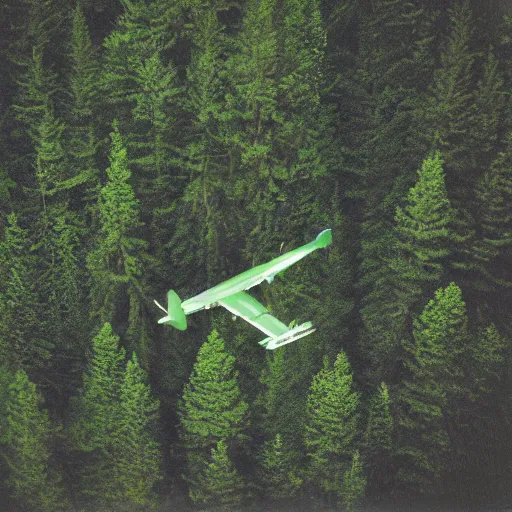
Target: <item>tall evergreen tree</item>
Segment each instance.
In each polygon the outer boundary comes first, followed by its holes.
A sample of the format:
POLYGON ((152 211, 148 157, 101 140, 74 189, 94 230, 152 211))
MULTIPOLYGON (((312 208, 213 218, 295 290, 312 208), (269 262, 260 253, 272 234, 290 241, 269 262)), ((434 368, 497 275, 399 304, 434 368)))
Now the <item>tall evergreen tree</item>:
POLYGON ((258 479, 265 497, 281 501, 290 499, 297 495, 302 483, 299 473, 296 466, 297 454, 290 453, 287 449, 282 440, 280 434, 276 434, 274 438, 264 444, 262 448, 258 479))
POLYGON ((72 398, 69 434, 73 449, 86 454, 81 461, 79 471, 81 478, 80 490, 82 494, 101 501, 119 498, 118 482, 112 477, 112 473, 119 459, 116 447, 118 423, 120 415, 119 404, 123 375, 123 365, 125 357, 125 350, 118 347, 119 337, 114 335, 110 324, 106 323, 93 340, 92 352, 87 373, 84 377, 83 384, 78 397, 72 398))
POLYGON ((99 94, 99 64, 95 49, 92 45, 85 17, 78 3, 73 14, 73 24, 69 52, 69 59, 71 63, 71 69, 69 77, 69 103, 67 121, 66 142, 65 146, 74 174, 68 178, 60 187, 72 189, 70 206, 74 209, 87 208, 90 214, 98 221, 97 205, 100 185, 100 178, 96 158, 98 151, 98 129, 95 122, 94 115, 98 110, 99 94))
POLYGON ((157 439, 157 423, 159 419, 159 402, 151 396, 151 389, 147 381, 147 375, 140 367, 135 353, 133 353, 132 360, 128 362, 121 387, 119 401, 119 417, 117 425, 116 442, 118 457, 113 477, 120 488, 120 500, 129 502, 142 506, 155 505, 156 499, 153 489, 156 483, 162 479, 160 451, 157 439))
POLYGON ((219 440, 214 448, 211 449, 211 458, 205 466, 198 476, 197 480, 191 488, 189 494, 194 503, 207 505, 208 509, 217 512, 234 512, 238 510, 243 498, 244 483, 242 478, 234 466, 229 457, 226 443, 222 440, 219 440))
POLYGON ((37 391, 35 384, 29 381, 28 376, 23 370, 18 370, 9 388, 9 395, 6 403, 7 419, 7 428, 5 434, 5 454, 9 470, 9 476, 7 482, 13 496, 21 507, 48 512, 55 511, 68 504, 64 494, 61 477, 52 463, 52 427, 47 410, 40 408, 41 397, 37 391))
POLYGON ((401 403, 399 413, 398 480, 409 487, 409 492, 444 494, 456 490, 456 482, 446 477, 449 472, 456 478, 459 464, 464 460, 459 440, 465 434, 464 425, 456 425, 463 405, 464 381, 464 367, 467 362, 469 339, 466 311, 460 288, 452 282, 447 288, 436 291, 434 300, 430 300, 419 317, 414 322, 414 343, 410 347, 413 358, 408 364, 411 379, 406 381, 400 397, 401 403))
POLYGON ((54 356, 51 362, 51 374, 48 379, 63 399, 78 387, 85 358, 86 347, 89 343, 89 334, 90 324, 82 284, 85 280, 84 258, 80 245, 85 229, 81 220, 74 212, 70 212, 66 204, 52 206, 45 219, 45 231, 34 246, 36 256, 40 262, 39 294, 45 307, 39 318, 46 339, 51 340, 54 346, 54 356))
POLYGON ((147 243, 141 238, 137 236, 141 225, 139 218, 139 203, 135 196, 130 180, 131 173, 128 167, 127 151, 117 123, 114 123, 114 130, 111 134, 112 144, 110 159, 110 166, 107 170, 108 180, 101 190, 99 207, 100 217, 100 228, 94 249, 87 254, 87 266, 91 276, 91 289, 90 296, 92 307, 92 315, 100 325, 107 321, 111 322, 128 306, 128 313, 121 320, 123 326, 127 324, 127 335, 139 353, 143 362, 147 363, 149 339, 149 329, 145 307, 145 292, 144 270, 149 258, 146 254, 147 243))
MULTIPOLYGON (((375 313, 381 308, 387 309, 389 297, 394 293, 388 261, 394 257, 393 217, 397 203, 405 197, 407 190, 414 184, 414 173, 428 149, 422 141, 425 119, 419 115, 423 106, 426 87, 434 66, 432 51, 433 41, 432 16, 408 0, 378 0, 361 15, 359 52, 353 77, 342 85, 353 102, 358 102, 346 128, 349 132, 344 170, 348 185, 347 195, 356 200, 357 220, 360 224, 360 258, 358 291, 363 328, 358 338, 366 356, 373 362, 372 347, 397 346, 402 326, 394 326, 388 315, 375 313)), ((385 366, 370 366, 369 375, 377 383, 384 379, 389 381, 390 375, 383 374, 385 366)))
POLYGON ((344 473, 342 495, 342 502, 344 506, 344 510, 348 512, 359 512, 361 509, 361 503, 365 495, 366 479, 363 473, 363 465, 360 459, 359 452, 357 449, 353 455, 350 468, 344 473))
POLYGON ((369 496, 372 500, 377 501, 387 497, 386 494, 392 481, 392 473, 391 460, 393 444, 392 436, 394 431, 393 426, 393 420, 390 409, 391 403, 387 386, 383 381, 380 386, 372 396, 370 402, 368 420, 364 436, 362 450, 368 481, 368 492, 369 496))
POLYGON ((478 299, 477 304, 480 321, 491 320, 502 326, 507 326, 506 314, 503 309, 504 303, 503 294, 509 295, 510 281, 509 259, 512 247, 511 227, 512 219, 512 212, 510 208, 510 199, 512 192, 510 174, 512 167, 511 153, 512 149, 512 138, 509 133, 506 138, 506 145, 503 152, 498 153, 490 168, 478 182, 475 190, 476 214, 479 221, 477 237, 472 246, 472 287, 476 292, 478 299), (501 290, 497 295, 496 289, 501 290))
POLYGON ((36 288, 38 282, 37 275, 37 266, 34 255, 30 252, 30 243, 28 231, 19 227, 16 214, 12 213, 8 217, 8 221, 0 247, 0 271, 2 278, 0 285, 0 331, 0 343, 2 360, 13 370, 24 370, 35 378, 40 379, 49 366, 53 350, 53 341, 46 338, 40 320, 42 312, 42 306, 39 300, 36 288))
POLYGON ((352 374, 350 365, 345 354, 340 352, 331 370, 325 358, 324 367, 313 379, 307 404, 304 442, 309 460, 305 484, 320 492, 329 501, 336 502, 341 496, 344 472, 349 467, 357 433, 359 394, 352 389, 352 374))
POLYGON ((237 373, 234 369, 235 358, 225 351, 223 341, 214 329, 200 349, 189 381, 185 387, 179 407, 182 446, 186 449, 187 465, 187 480, 196 478, 208 457, 211 449, 220 440, 227 441, 234 450, 235 457, 239 455, 246 441, 247 415, 248 406, 243 400, 237 382, 237 373))

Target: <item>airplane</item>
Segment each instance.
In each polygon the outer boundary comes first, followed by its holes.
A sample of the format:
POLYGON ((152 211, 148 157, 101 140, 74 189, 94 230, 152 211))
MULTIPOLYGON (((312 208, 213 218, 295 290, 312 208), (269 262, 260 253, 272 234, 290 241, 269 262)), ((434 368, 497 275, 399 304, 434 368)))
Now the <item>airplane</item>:
POLYGON ((245 291, 265 281, 271 284, 275 276, 317 249, 329 246, 332 242, 332 236, 331 229, 326 229, 319 234, 316 239, 309 243, 282 255, 264 264, 259 265, 225 281, 197 295, 182 302, 175 291, 169 290, 167 295, 168 303, 167 310, 154 299, 155 304, 167 314, 157 322, 160 324, 168 324, 180 330, 186 330, 187 326, 186 315, 205 309, 222 306, 233 314, 242 318, 264 332, 268 337, 258 343, 268 350, 272 350, 306 336, 310 334, 316 330, 310 321, 291 328, 270 314, 264 306, 245 291))

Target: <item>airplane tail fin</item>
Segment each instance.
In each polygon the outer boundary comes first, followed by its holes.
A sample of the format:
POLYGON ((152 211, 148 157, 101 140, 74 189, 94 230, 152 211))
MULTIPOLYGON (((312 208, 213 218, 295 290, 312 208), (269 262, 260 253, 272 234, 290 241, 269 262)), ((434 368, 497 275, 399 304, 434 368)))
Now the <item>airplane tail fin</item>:
POLYGON ((324 248, 328 246, 332 243, 332 231, 331 229, 327 229, 322 231, 322 232, 318 234, 315 240, 316 245, 320 248, 324 248))
POLYGON ((164 324, 171 325, 176 328, 180 330, 186 330, 187 326, 187 322, 186 318, 185 313, 181 305, 181 300, 177 294, 173 290, 169 290, 167 296, 168 294, 168 303, 167 316, 162 318, 157 322, 160 324, 164 324))

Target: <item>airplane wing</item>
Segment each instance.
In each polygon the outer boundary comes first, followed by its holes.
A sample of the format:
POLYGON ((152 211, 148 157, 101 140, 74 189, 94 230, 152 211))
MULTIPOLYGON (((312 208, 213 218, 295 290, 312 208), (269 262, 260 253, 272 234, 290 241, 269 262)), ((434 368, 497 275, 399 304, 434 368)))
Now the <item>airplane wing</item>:
POLYGON ((265 333, 268 337, 277 338, 290 330, 284 323, 272 316, 264 306, 250 295, 242 291, 222 299, 218 300, 218 304, 224 307, 233 314, 239 316, 265 333))

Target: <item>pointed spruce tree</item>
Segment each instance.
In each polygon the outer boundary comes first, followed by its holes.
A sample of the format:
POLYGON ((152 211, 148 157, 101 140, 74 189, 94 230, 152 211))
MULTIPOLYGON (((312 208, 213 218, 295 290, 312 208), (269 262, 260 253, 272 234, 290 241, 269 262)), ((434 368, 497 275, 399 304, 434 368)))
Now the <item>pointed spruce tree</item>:
POLYGON ((117 430, 120 412, 119 405, 123 374, 125 350, 119 347, 119 337, 114 335, 110 324, 106 323, 93 340, 92 352, 79 396, 72 398, 70 423, 68 430, 72 448, 83 454, 76 469, 81 480, 80 493, 97 501, 106 501, 119 498, 119 484, 112 476, 118 460, 117 430))
POLYGON ((260 456, 258 471, 258 483, 265 498, 270 498, 279 502, 290 499, 297 495, 303 481, 299 474, 296 463, 297 458, 297 454, 291 453, 286 447, 283 442, 280 434, 276 434, 274 438, 264 444, 260 456))
POLYGON ((128 325, 126 335, 139 353, 142 361, 146 364, 148 356, 149 330, 145 308, 145 290, 144 269, 149 257, 146 253, 147 244, 139 235, 141 224, 139 217, 139 202, 136 198, 130 181, 131 173, 128 166, 127 149, 119 130, 118 123, 114 121, 114 130, 111 134, 112 143, 110 158, 110 165, 107 170, 107 181, 101 190, 99 202, 100 226, 95 243, 95 247, 87 254, 87 266, 90 273, 90 287, 91 315, 98 325, 112 321, 121 310, 127 310, 128 314, 124 314, 123 323, 128 325))
POLYGON ((237 381, 237 373, 234 368, 235 359, 225 351, 224 342, 214 330, 199 350, 192 374, 183 392, 179 407, 181 429, 180 434, 182 445, 186 450, 187 467, 186 480, 195 480, 209 456, 210 450, 221 440, 229 443, 233 450, 232 455, 236 458, 244 447, 246 436, 248 405, 243 401, 237 381))
POLYGON ((38 282, 37 275, 38 268, 34 256, 31 252, 31 246, 28 231, 20 227, 16 215, 12 212, 8 217, 4 235, 0 245, 0 274, 2 278, 0 285, 0 350, 2 359, 12 371, 24 369, 34 378, 41 378, 49 366, 53 351, 53 342, 44 336, 44 331, 40 321, 42 313, 42 308, 36 288, 38 282))
POLYGON ((94 220, 98 222, 98 198, 100 187, 100 177, 96 159, 98 154, 99 144, 95 114, 98 110, 99 92, 99 66, 98 57, 91 41, 85 17, 78 2, 73 14, 73 23, 68 56, 71 66, 68 82, 69 92, 67 122, 65 137, 65 146, 73 172, 61 186, 70 190, 71 202, 71 208, 77 210, 84 208, 94 220))
POLYGON ((387 386, 383 381, 370 400, 368 419, 361 450, 364 459, 368 485, 367 487, 369 498, 376 502, 387 497, 386 495, 392 481, 392 450, 393 420, 390 409, 391 403, 387 386))
POLYGON ((344 473, 350 465, 357 433, 359 394, 353 390, 351 367, 344 352, 340 352, 331 370, 326 357, 324 361, 324 367, 313 379, 308 397, 304 435, 305 452, 309 459, 306 471, 305 484, 317 492, 329 502, 334 503, 341 497, 341 493, 344 473))
POLYGON ((401 336, 402 324, 397 325, 389 315, 378 312, 389 308, 389 298, 393 293, 392 277, 388 261, 396 256, 393 229, 396 204, 404 198, 415 180, 415 173, 428 149, 422 138, 425 127, 424 116, 420 116, 424 103, 425 90, 434 67, 432 18, 430 14, 408 0, 377 0, 361 14, 360 39, 355 72, 342 81, 342 92, 350 97, 352 116, 339 127, 341 131, 348 131, 344 152, 345 167, 339 173, 346 178, 342 181, 347 196, 356 201, 354 207, 360 235, 358 296, 363 326, 359 334, 360 345, 365 356, 370 360, 369 376, 376 384, 383 380, 392 381, 393 369, 379 363, 379 359, 373 352, 373 347, 385 354, 385 346, 396 347, 401 336))
POLYGON ((32 510, 40 510, 44 512, 53 512, 69 504, 66 499, 62 482, 62 477, 57 471, 52 459, 52 427, 47 410, 41 408, 41 397, 36 388, 35 384, 29 381, 27 374, 22 370, 18 370, 10 384, 6 403, 7 421, 6 431, 3 438, 5 451, 5 456, 9 470, 9 475, 6 483, 12 495, 20 507, 32 510))
POLYGON ((446 288, 435 291, 435 299, 429 301, 421 314, 414 321, 414 343, 408 346, 413 358, 406 364, 411 377, 406 380, 398 398, 401 403, 398 408, 398 443, 397 450, 399 469, 397 475, 398 481, 408 489, 411 494, 448 493, 458 492, 456 479, 464 458, 459 441, 467 432, 464 424, 456 425, 464 403, 464 369, 468 361, 469 338, 466 309, 459 286, 452 283, 446 288))
POLYGON ((353 454, 351 466, 344 474, 343 480, 342 497, 343 510, 347 512, 358 512, 362 510, 361 505, 365 495, 365 491, 367 482, 363 472, 363 466, 358 449, 353 454))
POLYGON ((216 512, 234 512, 240 510, 240 505, 243 498, 244 484, 243 479, 235 467, 230 459, 226 443, 222 440, 219 440, 214 448, 211 449, 211 456, 204 468, 199 474, 195 483, 190 487, 189 494, 194 503, 206 505, 209 510, 216 512))
POLYGON ((128 361, 120 391, 119 402, 119 415, 116 428, 116 448, 118 456, 113 476, 121 490, 120 495, 120 501, 147 507, 156 505, 156 498, 154 491, 155 486, 162 478, 162 463, 158 439, 159 401, 151 396, 151 389, 146 374, 140 367, 135 353, 133 353, 132 360, 128 361))

